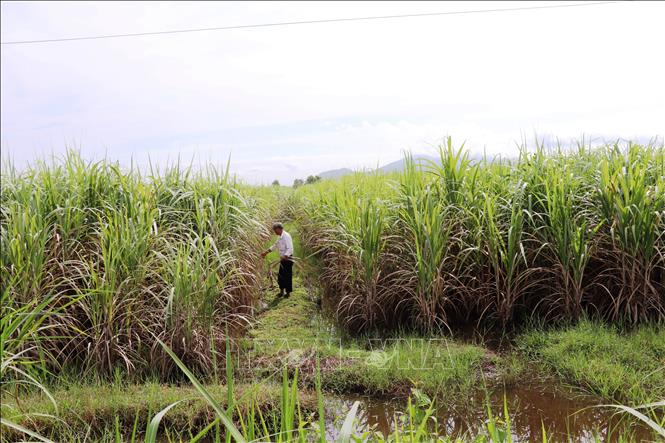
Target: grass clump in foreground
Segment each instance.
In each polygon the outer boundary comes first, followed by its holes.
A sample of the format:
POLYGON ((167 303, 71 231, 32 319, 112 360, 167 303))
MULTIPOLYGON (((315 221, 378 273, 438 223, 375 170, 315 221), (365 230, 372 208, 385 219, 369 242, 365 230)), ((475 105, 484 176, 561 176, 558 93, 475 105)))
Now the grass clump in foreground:
MULTIPOLYGON (((39 392, 21 396, 19 401, 3 395, 3 417, 53 439, 63 441, 65 435, 89 435, 96 440, 115 433, 117 427, 126 437, 133 432, 137 435, 143 435, 152 417, 171 404, 177 403, 161 421, 163 428, 184 438, 197 433, 215 419, 215 412, 193 386, 178 386, 147 383, 136 385, 71 385, 65 388, 52 389, 51 393, 57 402, 57 407, 47 398, 39 392)), ((257 383, 234 386, 234 395, 237 400, 234 415, 236 422, 240 414, 246 414, 252 409, 261 411, 269 427, 273 428, 276 421, 273 416, 280 414, 282 389, 277 383, 257 383)), ((226 409, 228 400, 227 386, 210 384, 204 387, 226 409)), ((306 392, 298 392, 298 401, 303 411, 311 414, 316 408, 316 400, 313 394, 306 392)))
POLYGON ((535 362, 558 376, 567 382, 607 399, 630 403, 635 405, 665 399, 665 329, 652 326, 642 326, 628 332, 622 332, 616 327, 585 320, 574 326, 547 330, 534 329, 518 337, 516 346, 535 362))
POLYGON ((354 392, 372 395, 407 395, 413 388, 417 388, 441 401, 445 401, 450 394, 469 394, 476 388, 482 376, 482 365, 485 355, 484 350, 474 346, 458 344, 450 340, 441 339, 432 341, 420 338, 400 338, 395 340, 385 340, 381 347, 372 351, 350 348, 345 354, 353 356, 349 364, 342 364, 323 375, 326 377, 323 385, 327 389, 342 393, 354 392))

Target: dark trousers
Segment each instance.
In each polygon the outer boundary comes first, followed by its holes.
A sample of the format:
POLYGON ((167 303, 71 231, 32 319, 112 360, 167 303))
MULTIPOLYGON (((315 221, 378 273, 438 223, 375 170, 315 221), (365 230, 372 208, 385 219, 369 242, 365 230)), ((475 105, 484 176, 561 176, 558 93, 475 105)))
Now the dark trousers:
POLYGON ((288 293, 292 292, 293 261, 287 260, 281 260, 277 278, 280 291, 284 290, 288 293))

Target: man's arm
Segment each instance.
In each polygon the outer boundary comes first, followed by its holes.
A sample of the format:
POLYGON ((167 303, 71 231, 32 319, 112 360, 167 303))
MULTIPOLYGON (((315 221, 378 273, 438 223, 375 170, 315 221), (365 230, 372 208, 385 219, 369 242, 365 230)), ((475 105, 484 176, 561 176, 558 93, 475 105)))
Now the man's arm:
POLYGON ((261 253, 261 256, 264 257, 268 254, 273 251, 276 245, 277 241, 272 245, 265 251, 261 253))

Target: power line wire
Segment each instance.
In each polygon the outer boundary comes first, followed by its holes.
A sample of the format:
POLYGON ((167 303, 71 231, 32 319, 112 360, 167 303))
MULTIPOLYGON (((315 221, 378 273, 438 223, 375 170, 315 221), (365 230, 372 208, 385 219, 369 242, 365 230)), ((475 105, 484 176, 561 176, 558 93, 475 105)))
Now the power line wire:
POLYGON ((65 38, 0 42, 3 45, 13 45, 47 43, 105 39, 159 35, 186 33, 240 29, 261 28, 283 26, 311 24, 379 20, 436 16, 516 11, 549 9, 604 5, 618 3, 617 1, 604 1, 602 2, 595 2, 555 5, 488 9, 424 13, 395 15, 340 18, 302 21, 280 22, 259 24, 237 25, 217 27, 184 29, 149 32, 118 34, 114 34, 91 36, 84 36, 65 38))

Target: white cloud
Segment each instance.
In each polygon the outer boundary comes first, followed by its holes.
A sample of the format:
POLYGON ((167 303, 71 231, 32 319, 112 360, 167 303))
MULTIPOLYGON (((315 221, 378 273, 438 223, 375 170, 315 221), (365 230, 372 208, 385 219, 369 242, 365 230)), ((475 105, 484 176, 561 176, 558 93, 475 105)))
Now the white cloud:
MULTIPOLYGON (((534 132, 557 135, 564 140, 586 134, 630 137, 664 135, 665 85, 660 79, 663 69, 661 26, 665 10, 663 4, 625 3, 600 6, 254 29, 21 46, 2 46, 2 146, 20 162, 51 151, 62 152, 65 140, 76 140, 88 156, 108 154, 126 163, 131 159, 196 158, 224 163, 230 152, 234 169, 249 180, 269 182, 276 177, 284 182, 328 168, 372 166, 398 158, 403 148, 424 152, 446 134, 474 149, 509 153, 523 136, 530 138, 534 132)), ((216 3, 212 2, 152 3, 2 3, 2 41, 325 18, 523 6, 522 2, 482 3, 277 3, 216 3)))

